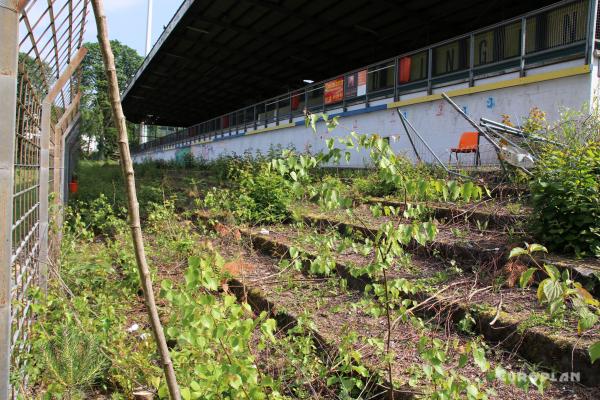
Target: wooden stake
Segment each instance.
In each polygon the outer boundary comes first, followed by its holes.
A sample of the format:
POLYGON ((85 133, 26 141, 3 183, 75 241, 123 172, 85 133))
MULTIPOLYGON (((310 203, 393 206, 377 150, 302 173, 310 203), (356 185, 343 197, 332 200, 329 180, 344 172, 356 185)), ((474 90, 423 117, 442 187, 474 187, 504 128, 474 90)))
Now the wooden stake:
POLYGON ((122 171, 125 179, 128 204, 129 219, 138 269, 145 299, 145 303, 165 375, 171 399, 180 400, 180 393, 166 341, 155 302, 151 277, 145 254, 135 183, 134 169, 130 153, 126 122, 121 105, 114 57, 109 40, 106 18, 104 12, 102 0, 92 0, 98 34, 98 38, 103 57, 108 83, 109 95, 114 119, 117 129, 122 171))

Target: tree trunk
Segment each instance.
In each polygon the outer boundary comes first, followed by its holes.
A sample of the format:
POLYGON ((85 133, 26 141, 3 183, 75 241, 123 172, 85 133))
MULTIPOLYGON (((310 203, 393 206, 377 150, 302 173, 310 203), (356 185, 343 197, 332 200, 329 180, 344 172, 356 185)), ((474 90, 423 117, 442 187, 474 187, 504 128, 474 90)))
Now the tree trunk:
POLYGON ((122 171, 125 179, 128 204, 129 220, 140 278, 144 294, 146 307, 164 371, 171 399, 180 400, 180 393, 166 341, 155 302, 151 277, 145 254, 139 212, 139 206, 137 198, 133 165, 130 153, 126 123, 121 104, 113 52, 109 43, 106 19, 104 12, 102 0, 92 0, 92 4, 96 21, 100 46, 102 52, 108 83, 109 96, 114 120, 117 129, 122 171))

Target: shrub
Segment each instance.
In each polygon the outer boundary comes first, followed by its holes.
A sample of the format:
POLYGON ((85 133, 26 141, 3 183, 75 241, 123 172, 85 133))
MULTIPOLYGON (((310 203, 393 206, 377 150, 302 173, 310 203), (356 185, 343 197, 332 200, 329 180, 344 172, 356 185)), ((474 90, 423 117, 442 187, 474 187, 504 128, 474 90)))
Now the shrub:
POLYGON ((566 149, 548 149, 541 156, 531 186, 533 208, 532 223, 533 233, 542 241, 555 250, 575 253, 579 256, 590 255, 600 256, 600 142, 590 141, 583 145, 573 145, 566 149))
POLYGON ((231 212, 237 220, 242 222, 265 223, 272 223, 284 221, 290 214, 288 208, 292 199, 292 195, 288 182, 280 175, 270 170, 265 163, 259 168, 252 168, 239 170, 234 189, 213 189, 206 194, 204 201, 204 205, 209 208, 221 211, 226 210, 231 212))
POLYGON ((118 231, 127 225, 123 218, 126 214, 125 208, 117 208, 112 205, 103 193, 99 197, 89 202, 78 201, 72 211, 68 214, 70 223, 74 223, 77 218, 84 226, 95 234, 110 237, 114 236, 118 231))
POLYGON ((240 191, 242 195, 246 196, 246 200, 249 214, 249 220, 260 223, 263 222, 269 223, 280 222, 289 216, 288 207, 291 201, 291 198, 287 183, 280 175, 270 171, 265 167, 257 174, 243 173, 240 179, 240 191))
POLYGON ((109 365, 108 359, 102 352, 99 340, 95 336, 86 334, 74 325, 62 325, 49 340, 44 351, 44 365, 49 383, 49 392, 55 394, 60 393, 64 399, 81 399, 86 398, 86 392, 102 377, 109 365))
POLYGON ((353 181, 353 186, 356 191, 362 194, 367 196, 382 197, 390 195, 397 191, 396 185, 386 182, 382 181, 376 174, 373 174, 368 176, 355 178, 353 181))

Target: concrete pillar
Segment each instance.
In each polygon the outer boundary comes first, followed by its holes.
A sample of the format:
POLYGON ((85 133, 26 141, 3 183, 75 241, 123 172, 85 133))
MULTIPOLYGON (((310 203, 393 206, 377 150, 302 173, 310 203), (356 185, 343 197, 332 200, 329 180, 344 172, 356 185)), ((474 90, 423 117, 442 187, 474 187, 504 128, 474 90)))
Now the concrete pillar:
POLYGON ((149 141, 148 134, 148 128, 145 122, 141 122, 139 126, 140 130, 140 139, 139 141, 140 145, 143 144, 147 143, 149 141))
POLYGON ((9 381, 10 373, 11 323, 11 275, 13 194, 14 180, 14 154, 16 123, 18 47, 18 36, 19 16, 17 0, 0 0, 0 144, 0 208, 0 399, 10 399, 10 385, 9 381))

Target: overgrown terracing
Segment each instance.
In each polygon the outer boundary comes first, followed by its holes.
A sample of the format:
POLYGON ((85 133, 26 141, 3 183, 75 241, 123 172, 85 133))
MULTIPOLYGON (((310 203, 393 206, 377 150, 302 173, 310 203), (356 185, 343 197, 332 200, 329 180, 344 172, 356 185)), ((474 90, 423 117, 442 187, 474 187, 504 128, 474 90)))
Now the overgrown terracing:
MULTIPOLYGON (((452 259, 417 252, 412 256, 401 259, 389 269, 387 278, 403 284, 405 279, 411 283, 406 298, 418 301, 419 305, 414 312, 427 318, 438 318, 444 323, 454 322, 458 328, 469 327, 466 331, 482 333, 491 343, 499 343, 505 350, 518 352, 533 363, 540 363, 564 372, 579 371, 584 382, 594 384, 599 369, 591 366, 587 349, 599 336, 591 331, 581 336, 576 330, 577 322, 574 317, 559 321, 549 318, 539 304, 533 291, 504 287, 498 278, 502 278, 502 271, 496 276, 489 276, 483 271, 462 270, 452 259)), ((344 244, 344 237, 337 234, 335 227, 328 229, 320 227, 318 231, 292 226, 272 226, 241 230, 242 235, 252 241, 256 248, 272 255, 289 256, 294 253, 307 270, 318 276, 336 273, 346 281, 348 286, 361 292, 365 287, 381 281, 367 276, 360 270, 369 268, 375 258, 372 251, 366 250, 362 241, 344 244), (325 252, 322 247, 329 247, 325 252)), ((518 280, 518 271, 506 271, 513 274, 508 279, 518 280)), ((474 262, 461 265, 465 268, 481 265, 474 262)))
MULTIPOLYGON (((275 315, 285 315, 286 321, 311 317, 315 331, 327 345, 337 347, 347 344, 348 336, 353 338, 354 348, 370 372, 377 372, 387 379, 387 366, 383 355, 386 336, 386 323, 379 307, 372 303, 374 297, 359 290, 365 281, 342 278, 345 266, 341 261, 345 256, 339 256, 336 267, 339 274, 310 274, 310 261, 297 270, 292 263, 281 262, 281 257, 290 256, 289 235, 273 232, 266 235, 243 229, 239 232, 242 239, 236 239, 236 235, 218 228, 224 237, 217 245, 242 268, 238 269, 230 290, 236 290, 240 298, 247 299, 256 310, 268 310, 275 315)), ((458 359, 463 356, 479 321, 462 317, 456 325, 448 313, 453 306, 450 302, 462 299, 464 293, 427 293, 416 290, 406 298, 419 299, 419 303, 411 303, 411 308, 415 315, 424 316, 423 321, 404 322, 401 312, 395 311, 392 316, 395 323, 391 338, 392 375, 399 398, 410 398, 428 393, 426 373, 431 361, 433 365, 442 360, 429 360, 427 352, 419 349, 418 342, 423 336, 439 339, 444 345, 444 369, 462 374, 471 382, 485 382, 487 367, 470 362, 460 369, 458 359)), ((420 258, 410 265, 421 270, 411 272, 398 268, 391 272, 389 279, 403 278, 421 282, 426 286, 429 282, 444 281, 439 269, 420 258)), ((494 366, 503 365, 513 371, 531 372, 533 367, 514 355, 493 345, 488 352, 488 360, 494 366)), ((562 387, 557 385, 550 387, 543 398, 565 398, 571 396, 578 398, 592 398, 598 392, 574 386, 562 387)), ((517 398, 520 391, 513 387, 491 382, 488 387, 494 387, 500 397, 517 398)), ((471 287, 472 283, 463 277, 446 286, 460 289, 461 285, 471 287)), ((507 304, 523 300, 532 302, 526 295, 507 300, 507 304)), ((502 327, 503 322, 497 321, 498 336, 507 333, 502 327)), ((474 295, 473 302, 481 301, 482 296, 474 295)), ((307 260, 315 260, 311 253, 306 253, 307 260)), ((493 318, 495 313, 489 312, 487 323, 493 318)), ((538 398, 536 393, 528 393, 529 398, 538 398)))
MULTIPOLYGON (((424 265, 438 264, 439 270, 433 272, 437 279, 430 280, 413 293, 407 288, 408 298, 427 302, 427 311, 450 316, 460 327, 470 322, 490 343, 498 343, 511 351, 518 351, 532 362, 564 372, 578 371, 587 385, 595 385, 599 367, 592 364, 593 351, 600 336, 595 331, 597 303, 588 292, 595 292, 598 279, 598 262, 593 259, 582 260, 553 254, 547 255, 543 246, 534 245, 518 251, 518 245, 531 238, 524 225, 528 213, 527 207, 516 202, 502 208, 489 199, 473 207, 468 202, 457 207, 439 202, 406 200, 394 201, 369 198, 362 202, 371 206, 358 205, 355 199, 344 199, 337 182, 322 182, 308 194, 314 203, 293 207, 288 220, 305 223, 317 229, 312 231, 292 225, 273 225, 240 230, 260 248, 301 259, 310 273, 325 274, 336 272, 361 290, 365 285, 384 286, 388 279, 399 278, 414 282, 430 271, 424 265), (404 260, 401 270, 395 275, 391 264, 386 276, 368 276, 374 264, 381 263, 376 243, 393 229, 403 230, 408 239, 404 244, 407 251, 417 256, 412 262, 404 260), (436 228, 432 229, 431 224, 418 226, 414 222, 432 217, 436 228), (572 306, 575 312, 569 315, 556 311, 572 306), (448 275, 449 268, 458 276, 439 279, 439 275, 448 275), (528 288, 531 283, 539 285, 538 294, 528 288), (551 262, 559 266, 559 270, 543 264, 551 262), (412 266, 413 274, 405 273, 412 266)), ((301 157, 286 165, 280 160, 273 162, 273 167, 302 185, 296 165, 309 163, 301 157)), ((464 197, 464 186, 459 189, 464 197)), ((211 218, 203 213, 202 218, 211 218)))
MULTIPOLYGON (((275 152, 267 157, 232 157, 210 164, 180 166, 167 164, 138 166, 140 200, 162 318, 185 398, 430 398, 555 398, 592 399, 600 397, 598 350, 597 260, 589 253, 571 254, 545 251, 529 229, 531 209, 525 193, 502 183, 502 197, 475 181, 455 179, 428 167, 412 165, 389 150, 387 143, 379 137, 352 134, 338 143, 328 142, 329 152, 317 155, 275 152), (324 168, 351 156, 356 149, 369 153, 375 168, 367 172, 324 168)), ((125 228, 118 185, 107 180, 99 188, 94 177, 95 164, 80 167, 80 184, 85 188, 68 226, 58 283, 52 288, 55 310, 51 306, 35 331, 40 356, 31 360, 37 371, 67 361, 46 358, 67 345, 48 342, 58 331, 54 324, 94 340, 102 361, 91 382, 66 385, 58 369, 46 378, 35 374, 40 391, 63 394, 73 389, 108 397, 130 396, 138 386, 164 397, 166 390, 150 339, 125 228)), ((116 165, 101 168, 118 183, 116 165)))

